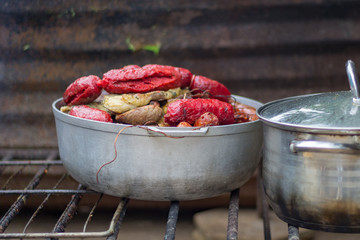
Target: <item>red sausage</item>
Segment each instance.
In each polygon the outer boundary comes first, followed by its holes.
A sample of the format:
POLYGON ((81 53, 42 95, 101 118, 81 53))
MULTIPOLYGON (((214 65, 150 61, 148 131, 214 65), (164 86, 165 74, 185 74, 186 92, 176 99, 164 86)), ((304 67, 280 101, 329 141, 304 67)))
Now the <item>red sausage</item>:
POLYGON ((181 81, 179 72, 173 67, 169 67, 158 65, 147 65, 141 68, 135 65, 131 65, 120 69, 114 69, 109 71, 103 75, 102 81, 98 81, 98 85, 104 88, 107 92, 116 94, 131 93, 142 93, 159 90, 164 90, 164 91, 181 86, 181 81))
POLYGON ((219 99, 219 100, 228 102, 228 100, 231 95, 231 94, 227 87, 219 82, 208 78, 203 76, 194 75, 191 83, 190 88, 193 92, 194 94, 198 93, 207 92, 209 93, 211 98, 219 99))
POLYGON ((97 85, 97 83, 100 79, 99 77, 92 75, 88 76, 85 76, 80 78, 76 80, 71 84, 69 85, 63 95, 63 99, 66 104, 69 105, 78 105, 90 103, 100 96, 102 89, 101 87, 97 85))
POLYGON ((175 69, 180 73, 181 81, 181 88, 190 87, 191 80, 193 75, 189 70, 184 68, 176 67, 175 69))
POLYGON ((200 116, 206 112, 210 112, 214 114, 218 117, 220 125, 230 124, 234 123, 234 114, 232 105, 228 103, 215 99, 202 99, 181 99, 171 102, 168 106, 167 111, 164 117, 165 122, 172 126, 175 126, 181 122, 185 121, 192 125, 200 116))
POLYGON ((160 68, 162 67, 165 68, 171 68, 178 72, 180 74, 181 88, 190 87, 190 85, 193 74, 187 69, 179 67, 175 67, 167 65, 163 65, 149 64, 150 65, 146 65, 142 68, 153 67, 151 66, 156 66, 160 68))
POLYGON ((75 106, 70 110, 69 115, 86 119, 98 121, 107 122, 113 122, 110 114, 105 111, 98 109, 92 108, 85 105, 78 105, 80 106, 75 106))

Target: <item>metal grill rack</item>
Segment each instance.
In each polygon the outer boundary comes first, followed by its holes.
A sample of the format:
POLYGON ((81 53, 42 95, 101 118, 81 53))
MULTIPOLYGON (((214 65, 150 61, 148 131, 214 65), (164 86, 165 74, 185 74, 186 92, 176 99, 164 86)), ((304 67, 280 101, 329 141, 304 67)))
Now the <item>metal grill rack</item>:
MULTIPOLYGON (((48 173, 54 168, 63 168, 62 163, 56 150, 24 150, 0 149, 0 175, 5 174, 6 170, 11 168, 10 173, 1 187, 0 194, 2 199, 13 196, 18 197, 14 201, 11 206, 0 219, 0 237, 5 239, 14 238, 20 239, 29 238, 43 238, 47 239, 70 238, 96 238, 117 239, 121 225, 124 219, 128 203, 130 199, 124 198, 120 198, 117 206, 109 222, 108 229, 101 231, 88 231, 88 226, 92 220, 96 216, 95 212, 103 196, 102 194, 87 189, 80 184, 76 187, 72 188, 61 188, 62 182, 69 177, 64 169, 61 175, 54 186, 50 187, 42 188, 41 184, 48 173), (41 213, 45 205, 51 200, 48 199, 61 195, 67 195, 70 199, 67 205, 51 231, 45 232, 28 232, 29 227, 34 223, 41 213), (80 200, 89 196, 93 197, 97 195, 97 199, 87 213, 87 217, 82 229, 74 231, 66 231, 66 228, 74 216, 79 206, 80 200), (42 201, 35 209, 26 223, 22 232, 11 232, 7 230, 13 221, 20 215, 22 208, 25 208, 28 198, 36 196, 41 197, 42 201), (31 168, 35 169, 33 176, 22 189, 15 183, 13 183, 14 179, 25 172, 26 168, 31 168)), ((239 188, 231 192, 229 203, 228 216, 227 239, 238 239, 239 188)), ((172 201, 170 204, 164 237, 165 240, 175 239, 176 226, 178 221, 179 205, 179 201, 172 201)), ((270 239, 270 233, 268 220, 267 205, 263 199, 262 204, 262 212, 264 220, 264 235, 265 239, 270 239)), ((260 185, 259 189, 263 189, 260 185)))

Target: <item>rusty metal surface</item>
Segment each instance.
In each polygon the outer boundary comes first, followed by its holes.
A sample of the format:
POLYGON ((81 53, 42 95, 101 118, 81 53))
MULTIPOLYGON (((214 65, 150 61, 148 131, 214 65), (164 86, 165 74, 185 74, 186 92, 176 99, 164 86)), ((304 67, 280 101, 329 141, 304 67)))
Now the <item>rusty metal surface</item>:
POLYGON ((144 65, 150 63, 166 64, 184 67, 199 75, 204 75, 217 80, 229 87, 233 94, 241 95, 265 102, 279 98, 322 91, 348 90, 344 68, 345 60, 352 59, 359 64, 360 48, 360 2, 356 1, 293 0, 289 1, 277 0, 265 1, 231 1, 221 2, 213 0, 200 3, 188 0, 164 1, 94 1, 44 1, 7 0, 0 3, 0 97, 1 101, 0 108, 0 147, 57 147, 55 128, 50 106, 52 101, 61 96, 67 85, 78 77, 91 74, 100 76, 108 70, 130 64, 144 65))
POLYGON ((166 230, 164 238, 164 240, 174 240, 175 238, 176 227, 178 218, 179 208, 179 201, 172 201, 170 207, 168 215, 168 220, 166 226, 166 230))
MULTIPOLYGON (((0 208, 0 239, 7 239, 96 239, 117 239, 118 235, 125 237, 124 232, 119 232, 125 217, 126 211, 133 211, 134 209, 128 209, 128 204, 133 199, 121 198, 113 199, 111 211, 104 211, 100 204, 107 195, 87 190, 83 185, 76 183, 76 186, 68 188, 64 182, 68 176, 67 174, 58 174, 56 184, 45 187, 43 183, 49 181, 52 169, 57 167, 64 168, 61 164, 53 162, 59 157, 56 151, 46 150, 0 149, 0 169, 4 170, 1 175, 0 208), (55 202, 60 195, 68 195, 68 200, 63 203, 57 203, 56 210, 50 211, 48 206, 51 202, 55 202), (4 199, 11 198, 15 193, 18 197, 8 209, 4 203, 4 199), (33 176, 28 182, 24 176, 28 174, 23 167, 30 168, 34 167, 33 176), (39 198, 39 204, 33 206, 29 205, 30 198, 39 198), (83 202, 92 196, 96 196, 89 205, 83 202), (22 181, 25 188, 16 183, 16 178, 22 181), (5 177, 10 172, 15 173, 22 169, 18 174, 5 177), (48 219, 46 225, 43 220, 39 229, 40 219, 48 219), (37 159, 36 164, 32 164, 32 159, 37 159)), ((228 229, 230 233, 228 239, 237 239, 237 233, 239 202, 239 188, 229 193, 231 199, 227 199, 229 210, 228 229)), ((175 239, 177 223, 183 219, 178 220, 180 201, 168 201, 166 208, 169 209, 167 218, 164 219, 165 234, 164 239, 175 239)), ((144 212, 138 212, 140 224, 145 224, 141 221, 144 217, 144 212)), ((137 224, 136 231, 140 230, 137 224)), ((159 215, 160 211, 154 213, 159 215)))
POLYGON ((227 236, 227 240, 234 240, 238 239, 238 224, 239 204, 239 189, 232 191, 230 198, 229 209, 228 217, 227 236))
MULTIPOLYGON (((2 177, 9 171, 13 173, 5 181, 1 181, 1 204, 0 215, 2 216, 0 220, 0 238, 5 239, 15 239, 30 238, 35 239, 46 238, 57 239, 61 237, 67 238, 108 237, 108 239, 116 239, 117 237, 120 225, 123 220, 127 205, 128 199, 123 198, 116 202, 118 205, 112 217, 107 230, 101 231, 96 231, 92 228, 88 229, 91 219, 97 219, 98 212, 95 212, 102 197, 101 193, 89 192, 100 196, 98 200, 89 209, 89 214, 81 230, 71 231, 67 227, 70 221, 76 217, 79 208, 84 206, 80 201, 83 197, 87 198, 89 193, 82 185, 78 185, 77 189, 59 189, 68 175, 66 174, 60 175, 57 183, 50 188, 43 188, 42 183, 48 181, 47 175, 51 174, 52 169, 57 167, 60 164, 54 164, 54 159, 58 159, 58 155, 57 151, 45 150, 4 150, 0 149, 0 160, 2 173, 2 177), (37 225, 39 219, 55 213, 49 212, 46 206, 49 202, 55 201, 54 194, 67 195, 73 194, 68 204, 57 204, 57 209, 61 215, 55 223, 52 231, 45 230, 44 226, 41 231, 34 231, 33 226, 37 225), (17 198, 9 208, 5 211, 4 199, 9 198, 15 193, 17 198), (33 208, 29 207, 29 200, 34 197, 41 199, 41 203, 33 208), (25 168, 30 168, 32 167, 36 168, 29 183, 24 176, 28 173, 25 168), (16 231, 11 227, 15 224, 19 224, 18 219, 24 219, 22 232, 16 231), (27 219, 23 214, 26 210, 32 213, 31 217, 27 219), (43 160, 36 160, 37 164, 32 164, 31 159, 39 158, 43 160), (22 184, 25 184, 25 188, 23 189, 16 179, 21 180, 22 184), (53 191, 55 190, 62 190, 61 192, 53 191), (6 164, 12 162, 13 160, 13 164, 6 164)), ((105 221, 104 216, 100 216, 100 221, 105 221)))

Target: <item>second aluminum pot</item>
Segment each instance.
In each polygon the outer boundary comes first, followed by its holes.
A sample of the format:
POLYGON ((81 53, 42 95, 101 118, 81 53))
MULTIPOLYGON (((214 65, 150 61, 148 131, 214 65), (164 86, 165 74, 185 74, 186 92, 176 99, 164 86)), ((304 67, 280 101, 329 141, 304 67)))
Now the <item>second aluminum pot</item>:
POLYGON ((263 178, 265 191, 271 206, 279 218, 295 226, 317 230, 336 232, 360 233, 360 102, 354 90, 347 92, 338 92, 299 96, 280 100, 268 103, 258 109, 258 115, 263 122, 264 138, 263 178))
MULTIPOLYGON (((262 125, 259 120, 245 123, 200 128, 152 127, 141 128, 137 127, 126 128, 124 124, 105 123, 73 117, 60 111, 61 98, 53 103, 53 111, 55 118, 60 156, 66 169, 79 182, 93 190, 116 196, 127 197, 135 199, 164 201, 169 200, 191 200, 211 197, 225 193, 240 187, 253 175, 260 161, 262 142, 262 125), (119 131, 123 131, 118 137, 119 131), (109 163, 102 168, 105 163, 109 163), (116 148, 115 153, 114 141, 116 148)), ((258 108, 262 103, 243 97, 233 96, 240 102, 258 108)))

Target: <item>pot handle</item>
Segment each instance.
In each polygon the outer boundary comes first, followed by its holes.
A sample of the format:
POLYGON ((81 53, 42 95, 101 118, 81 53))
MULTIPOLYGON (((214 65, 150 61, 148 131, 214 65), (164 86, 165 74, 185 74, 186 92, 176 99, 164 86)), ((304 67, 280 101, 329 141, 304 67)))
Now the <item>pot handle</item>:
POLYGON ((204 136, 207 134, 209 127, 193 128, 184 128, 172 127, 162 128, 151 126, 146 127, 146 128, 149 134, 159 136, 181 137, 198 136, 204 136))
POLYGON ((308 140, 293 140, 290 145, 290 150, 295 153, 302 152, 311 152, 330 153, 334 153, 355 154, 359 154, 360 152, 360 144, 335 143, 322 141, 308 140))
POLYGON ((350 60, 348 60, 346 64, 346 71, 347 73, 350 86, 353 96, 353 103, 358 104, 360 104, 360 87, 357 73, 356 71, 354 62, 350 60))

